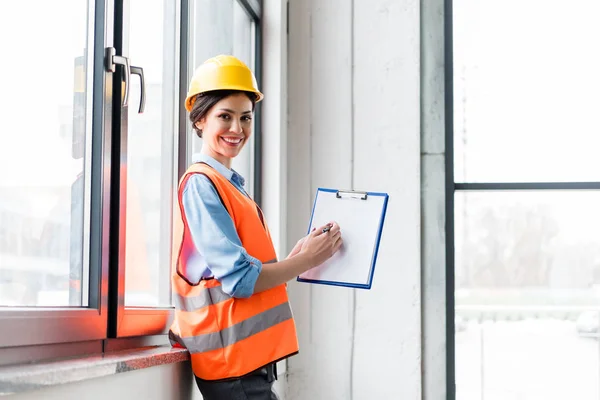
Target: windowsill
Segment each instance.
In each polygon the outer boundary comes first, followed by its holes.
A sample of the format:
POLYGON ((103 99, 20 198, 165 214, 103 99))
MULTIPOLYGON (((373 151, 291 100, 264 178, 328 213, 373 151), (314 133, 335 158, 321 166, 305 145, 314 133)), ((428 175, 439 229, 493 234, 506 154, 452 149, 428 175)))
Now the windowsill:
POLYGON ((0 367, 0 396, 39 389, 46 387, 113 375, 119 373, 168 364, 183 362, 189 360, 189 353, 184 349, 175 349, 170 346, 156 346, 158 347, 117 351, 100 355, 81 357, 58 361, 0 367))

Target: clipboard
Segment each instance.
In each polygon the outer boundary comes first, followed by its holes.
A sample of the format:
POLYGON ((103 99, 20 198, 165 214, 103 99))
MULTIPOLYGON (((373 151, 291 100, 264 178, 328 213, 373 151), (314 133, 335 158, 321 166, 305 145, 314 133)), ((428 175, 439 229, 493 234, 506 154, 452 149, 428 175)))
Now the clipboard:
POLYGON ((303 273, 296 278, 298 282, 339 286, 363 289, 371 288, 389 197, 387 193, 367 192, 318 188, 315 198, 308 230, 309 234, 313 228, 321 226, 330 221, 336 221, 340 226, 343 242, 342 247, 337 253, 324 263, 303 273))

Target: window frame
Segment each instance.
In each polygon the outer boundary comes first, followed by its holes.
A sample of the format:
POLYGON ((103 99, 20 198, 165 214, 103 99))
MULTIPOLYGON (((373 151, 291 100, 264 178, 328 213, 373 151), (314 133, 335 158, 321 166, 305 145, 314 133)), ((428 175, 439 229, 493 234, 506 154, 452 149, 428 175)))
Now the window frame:
MULTIPOLYGON (((263 0, 237 0, 248 13, 253 20, 255 29, 254 36, 254 69, 258 87, 262 89, 262 69, 263 51, 262 42, 263 38, 262 27, 262 14, 263 0)), ((255 119, 254 132, 255 138, 253 160, 254 167, 253 192, 253 196, 254 200, 259 207, 262 207, 262 133, 262 105, 260 101, 256 106, 255 111, 255 119)))
POLYGON ((109 260, 108 255, 111 182, 109 178, 112 161, 111 142, 112 112, 108 106, 112 101, 112 75, 105 70, 105 48, 113 44, 112 16, 114 1, 110 0, 100 2, 89 0, 88 5, 90 12, 87 20, 94 25, 87 30, 94 37, 88 42, 93 45, 92 68, 93 87, 91 113, 92 117, 91 130, 86 132, 86 141, 91 140, 91 157, 89 173, 90 184, 89 213, 89 228, 86 223, 83 230, 89 232, 87 255, 89 260, 88 305, 84 307, 0 307, 0 365, 11 363, 24 357, 28 359, 41 359, 49 356, 58 357, 73 353, 74 349, 64 345, 76 342, 85 343, 74 350, 84 352, 101 347, 101 340, 107 338, 107 318, 108 314, 107 301, 109 260), (59 345, 51 350, 45 345, 59 345), (36 346, 28 351, 27 346, 36 346))
POLYGON ((445 184, 446 242, 445 246, 446 254, 446 380, 447 400, 456 400, 455 337, 455 206, 455 193, 460 192, 477 192, 485 191, 489 192, 514 191, 537 191, 554 190, 567 191, 600 190, 600 181, 563 181, 491 182, 456 182, 454 174, 454 79, 453 48, 454 44, 453 35, 453 0, 444 0, 444 70, 445 78, 444 89, 445 115, 444 119, 445 127, 445 184))
POLYGON ((262 14, 262 0, 235 0, 246 10, 254 21, 256 23, 261 20, 262 14))

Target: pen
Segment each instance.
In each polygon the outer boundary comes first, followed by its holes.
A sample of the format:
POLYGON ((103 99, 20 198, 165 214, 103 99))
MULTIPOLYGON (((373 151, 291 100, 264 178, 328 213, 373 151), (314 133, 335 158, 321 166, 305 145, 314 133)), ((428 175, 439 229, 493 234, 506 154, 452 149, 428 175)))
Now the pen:
POLYGON ((326 232, 330 231, 331 227, 331 225, 327 225, 326 227, 322 229, 322 233, 326 233, 326 232))

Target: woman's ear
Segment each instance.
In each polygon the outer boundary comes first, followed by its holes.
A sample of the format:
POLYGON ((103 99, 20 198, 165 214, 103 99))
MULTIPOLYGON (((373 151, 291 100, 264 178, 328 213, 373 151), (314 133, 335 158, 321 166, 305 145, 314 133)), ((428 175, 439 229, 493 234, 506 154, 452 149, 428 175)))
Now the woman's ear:
POLYGON ((195 123, 195 127, 199 130, 202 131, 203 129, 204 123, 204 119, 200 120, 195 123))

